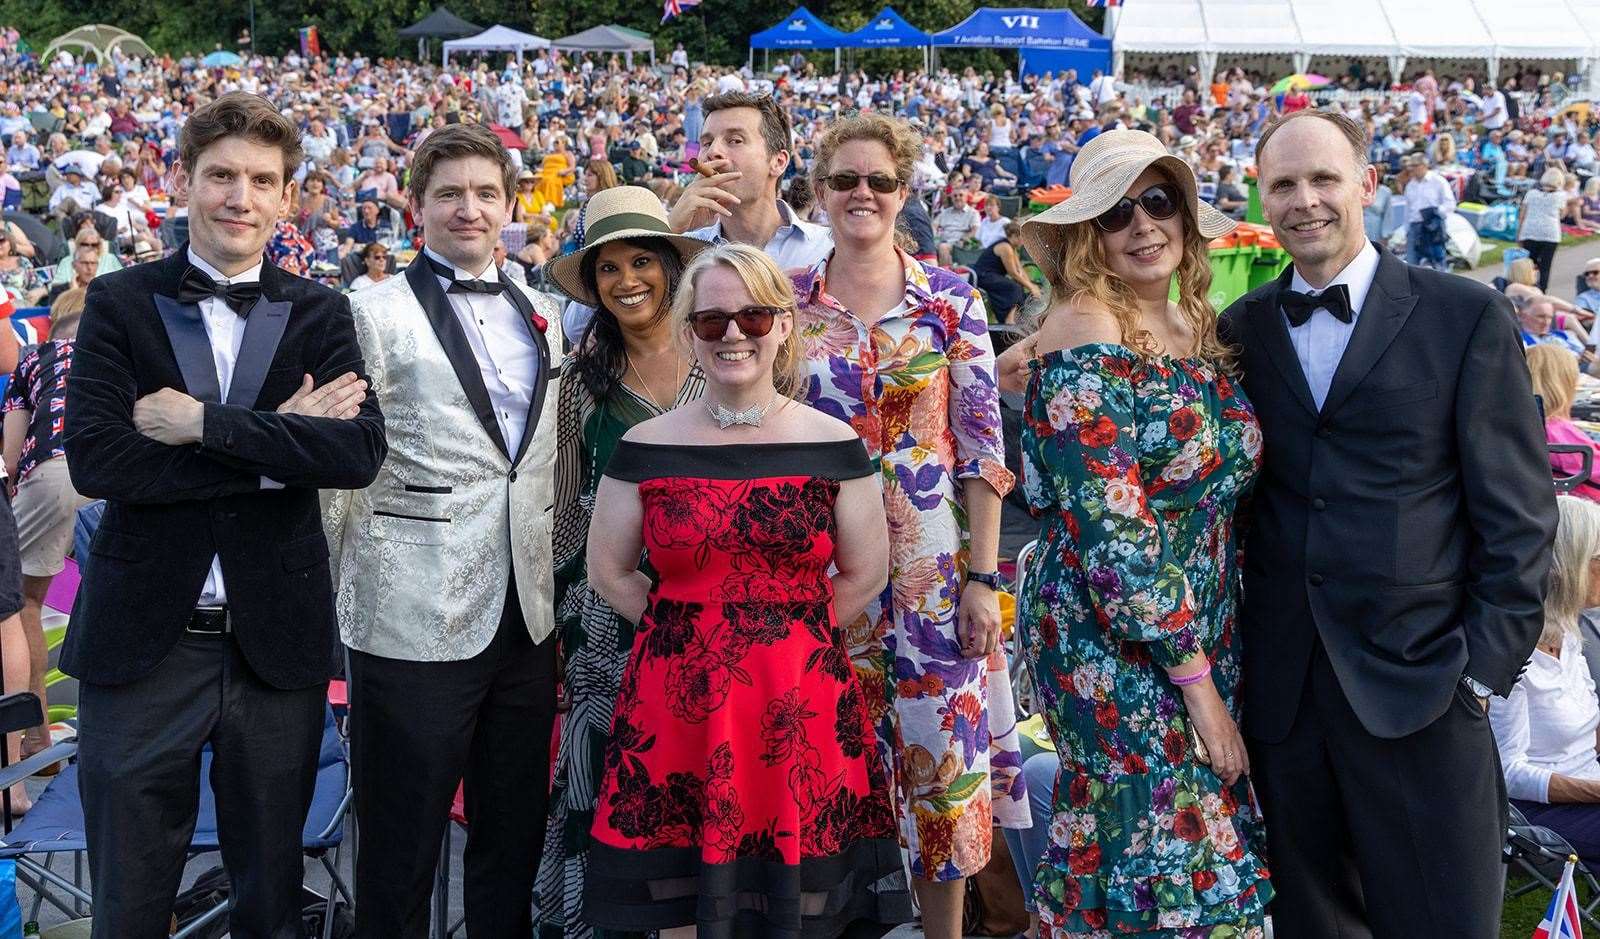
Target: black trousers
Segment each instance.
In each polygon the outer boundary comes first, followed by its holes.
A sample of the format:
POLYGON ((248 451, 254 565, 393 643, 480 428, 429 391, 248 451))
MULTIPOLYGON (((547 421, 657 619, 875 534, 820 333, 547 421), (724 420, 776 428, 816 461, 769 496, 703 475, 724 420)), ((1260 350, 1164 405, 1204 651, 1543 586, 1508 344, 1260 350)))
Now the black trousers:
POLYGON ((1499 935, 1504 875, 1500 853, 1506 827, 1506 795, 1499 759, 1485 713, 1469 691, 1461 687, 1444 715, 1418 732, 1396 740, 1369 735, 1351 709, 1321 645, 1317 643, 1294 726, 1285 740, 1272 745, 1249 739, 1253 781, 1264 813, 1275 898, 1270 908, 1277 939, 1409 939, 1424 922, 1427 934, 1456 939, 1496 939, 1499 935))
POLYGON ((1538 289, 1545 293, 1548 289, 1554 257, 1558 246, 1558 242, 1552 242, 1529 240, 1522 240, 1519 245, 1529 251, 1530 257, 1537 269, 1538 279, 1538 289))
POLYGON ((287 691, 268 686, 252 672, 231 638, 184 637, 155 671, 132 683, 111 686, 83 683, 79 695, 79 776, 94 900, 92 939, 164 939, 198 815, 200 750, 209 741, 213 750, 210 784, 215 794, 222 856, 232 884, 229 933, 237 939, 297 939, 301 936, 302 830, 313 793, 324 718, 326 685, 287 691))
POLYGON ((553 634, 537 645, 528 635, 513 582, 496 636, 482 652, 466 661, 408 662, 351 651, 351 727, 355 806, 362 828, 355 873, 357 936, 363 939, 424 939, 428 925, 429 901, 441 843, 456 787, 465 778, 464 804, 468 822, 463 874, 467 934, 476 939, 528 939, 532 931, 532 895, 545 832, 549 784, 549 750, 556 705, 556 641, 553 634))

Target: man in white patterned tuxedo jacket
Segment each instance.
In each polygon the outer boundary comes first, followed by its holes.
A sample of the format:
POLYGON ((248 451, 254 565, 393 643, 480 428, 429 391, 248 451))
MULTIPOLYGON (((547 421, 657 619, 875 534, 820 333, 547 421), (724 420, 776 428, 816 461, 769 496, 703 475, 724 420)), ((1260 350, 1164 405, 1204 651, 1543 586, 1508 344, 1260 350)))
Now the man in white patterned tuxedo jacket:
POLYGON ((372 486, 332 495, 326 511, 342 639, 350 649, 352 748, 356 810, 364 825, 355 886, 362 897, 356 933, 365 939, 422 939, 436 858, 457 783, 465 776, 465 806, 469 824, 464 876, 467 931, 476 939, 530 936, 532 888, 544 837, 550 735, 555 712, 556 656, 553 632, 551 541, 559 339, 546 339, 547 325, 560 322, 555 304, 506 278, 493 264, 492 249, 511 210, 513 164, 497 137, 479 125, 452 125, 432 133, 413 159, 410 198, 428 245, 402 276, 352 294, 351 303, 373 386, 389 419, 389 456, 372 486))

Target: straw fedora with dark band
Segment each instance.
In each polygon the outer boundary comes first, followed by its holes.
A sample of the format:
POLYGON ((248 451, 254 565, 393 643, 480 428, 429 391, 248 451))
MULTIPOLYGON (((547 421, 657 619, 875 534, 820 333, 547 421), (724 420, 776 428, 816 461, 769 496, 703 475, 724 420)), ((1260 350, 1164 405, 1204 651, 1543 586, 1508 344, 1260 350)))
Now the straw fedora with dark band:
POLYGON ((1064 246, 1064 227, 1091 221, 1113 207, 1147 168, 1158 165, 1181 189, 1202 237, 1209 240, 1231 232, 1238 224, 1199 199, 1194 172, 1186 162, 1170 154, 1157 138, 1147 132, 1132 130, 1113 130, 1099 134, 1076 155, 1069 173, 1070 197, 1023 223, 1023 239, 1030 256, 1049 282, 1056 280, 1056 267, 1064 246))
POLYGON ((678 249, 685 264, 700 251, 710 246, 710 242, 672 232, 666 213, 658 197, 648 189, 637 186, 618 186, 595 193, 583 209, 582 219, 586 242, 581 248, 549 262, 546 268, 551 279, 571 298, 592 307, 598 307, 601 301, 584 285, 581 273, 583 261, 587 253, 608 242, 629 238, 658 237, 666 239, 678 249))

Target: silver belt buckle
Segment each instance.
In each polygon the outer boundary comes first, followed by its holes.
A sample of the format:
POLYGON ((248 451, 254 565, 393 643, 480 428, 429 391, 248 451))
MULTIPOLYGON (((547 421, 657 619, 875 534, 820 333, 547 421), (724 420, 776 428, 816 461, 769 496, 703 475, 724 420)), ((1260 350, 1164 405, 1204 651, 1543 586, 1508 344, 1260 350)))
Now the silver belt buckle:
POLYGON ((227 635, 231 630, 231 618, 225 605, 217 607, 196 607, 194 613, 204 613, 221 614, 223 618, 222 626, 219 630, 201 629, 194 629, 193 624, 193 614, 189 623, 185 627, 185 633, 190 635, 212 637, 227 635))

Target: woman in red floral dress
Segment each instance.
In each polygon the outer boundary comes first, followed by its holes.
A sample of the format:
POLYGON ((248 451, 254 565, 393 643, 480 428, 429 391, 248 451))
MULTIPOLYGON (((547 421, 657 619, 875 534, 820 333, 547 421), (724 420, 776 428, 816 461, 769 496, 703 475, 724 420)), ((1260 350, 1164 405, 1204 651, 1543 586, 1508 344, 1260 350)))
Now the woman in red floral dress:
POLYGON ((593 828, 583 916, 597 928, 662 931, 663 938, 835 936, 872 901, 869 885, 901 867, 895 823, 881 763, 872 756, 874 734, 839 623, 855 617, 887 582, 887 527, 873 468, 851 427, 786 397, 796 384, 798 362, 792 292, 780 269, 758 249, 729 244, 704 251, 686 270, 674 309, 705 375, 705 397, 635 426, 620 441, 600 483, 588 544, 590 584, 619 614, 641 623, 614 715, 593 828), (638 566, 644 549, 656 582, 638 566))

